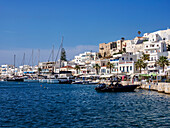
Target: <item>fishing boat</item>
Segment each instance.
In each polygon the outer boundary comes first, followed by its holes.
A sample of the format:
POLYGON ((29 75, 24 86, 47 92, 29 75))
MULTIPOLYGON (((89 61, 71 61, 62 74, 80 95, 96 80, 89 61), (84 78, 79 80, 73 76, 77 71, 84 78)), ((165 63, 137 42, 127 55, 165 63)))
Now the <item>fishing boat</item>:
POLYGON ((99 84, 95 89, 96 91, 105 92, 132 92, 140 85, 126 85, 122 86, 124 85, 117 83, 116 84, 112 84, 108 86, 105 85, 107 84, 99 84))

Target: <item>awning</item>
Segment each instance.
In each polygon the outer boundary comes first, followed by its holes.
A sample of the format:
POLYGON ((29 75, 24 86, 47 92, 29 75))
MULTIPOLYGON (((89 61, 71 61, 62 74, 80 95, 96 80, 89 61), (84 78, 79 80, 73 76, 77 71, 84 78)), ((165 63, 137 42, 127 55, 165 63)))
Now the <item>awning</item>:
POLYGON ((100 78, 108 78, 113 76, 113 74, 109 74, 105 75, 101 75, 100 78))
POLYGON ((158 74, 152 73, 150 74, 140 74, 140 76, 156 76, 158 74))
POLYGON ((140 76, 149 76, 149 74, 140 74, 140 76))

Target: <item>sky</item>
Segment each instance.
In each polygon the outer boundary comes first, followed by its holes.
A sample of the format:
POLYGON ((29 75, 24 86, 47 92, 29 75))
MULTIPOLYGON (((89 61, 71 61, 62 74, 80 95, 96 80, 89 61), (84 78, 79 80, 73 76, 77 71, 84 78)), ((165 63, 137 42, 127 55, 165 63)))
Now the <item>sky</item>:
POLYGON ((21 65, 24 53, 25 53, 26 57, 25 64, 29 64, 32 51, 34 49, 34 56, 33 56, 35 65, 38 61, 38 48, 40 51, 40 61, 47 61, 50 55, 53 45, 55 49, 55 57, 57 54, 58 48, 60 45, 62 36, 64 36, 63 45, 66 51, 67 60, 71 60, 76 55, 85 51, 93 51, 98 52, 98 47, 99 43, 106 43, 118 40, 122 37, 126 39, 132 39, 138 35, 137 31, 141 31, 141 35, 147 32, 150 33, 159 30, 167 29, 167 27, 170 27, 170 15, 169 17, 170 7, 169 9, 170 1, 168 0, 0 0, 0 64, 13 64, 14 53, 16 55, 17 65, 21 65))

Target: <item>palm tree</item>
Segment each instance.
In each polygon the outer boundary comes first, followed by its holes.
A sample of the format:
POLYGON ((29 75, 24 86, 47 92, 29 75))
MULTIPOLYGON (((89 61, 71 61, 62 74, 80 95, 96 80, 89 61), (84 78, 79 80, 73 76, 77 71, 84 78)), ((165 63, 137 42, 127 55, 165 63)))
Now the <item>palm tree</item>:
POLYGON ((96 74, 100 74, 99 73, 100 66, 97 64, 95 64, 93 68, 95 68, 96 72, 96 74))
POLYGON ((146 68, 147 64, 148 63, 143 63, 145 62, 141 59, 137 59, 139 60, 135 63, 136 68, 139 69, 140 69, 140 74, 141 72, 141 71, 142 68, 146 68))
POLYGON ((151 55, 142 53, 142 59, 143 61, 148 60, 149 61, 150 56, 151 55))
POLYGON ((110 69, 110 73, 111 75, 111 70, 113 67, 114 69, 114 64, 113 64, 109 62, 107 64, 107 68, 109 68, 110 69))
POLYGON ((138 31, 139 36, 141 33, 141 31, 138 31))
POLYGON ((170 65, 169 64, 168 58, 165 56, 160 56, 160 57, 157 62, 158 65, 163 68, 163 73, 164 71, 165 66, 166 66, 170 65))
POLYGON ((78 71, 80 70, 80 67, 77 65, 76 64, 75 68, 78 75, 78 71))

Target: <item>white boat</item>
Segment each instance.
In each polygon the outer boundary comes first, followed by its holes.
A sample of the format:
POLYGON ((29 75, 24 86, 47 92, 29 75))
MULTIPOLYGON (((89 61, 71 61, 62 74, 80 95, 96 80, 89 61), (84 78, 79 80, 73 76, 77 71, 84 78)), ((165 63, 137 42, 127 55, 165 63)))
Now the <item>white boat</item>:
POLYGON ((39 80, 37 79, 24 79, 24 82, 39 82, 39 80))
POLYGON ((47 79, 47 83, 52 84, 58 84, 59 82, 59 80, 57 79, 47 79))
POLYGON ((90 84, 99 84, 99 82, 93 81, 91 82, 88 83, 90 84))
POLYGON ((47 83, 47 80, 49 79, 39 79, 39 82, 42 83, 47 83))

